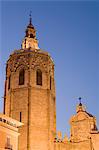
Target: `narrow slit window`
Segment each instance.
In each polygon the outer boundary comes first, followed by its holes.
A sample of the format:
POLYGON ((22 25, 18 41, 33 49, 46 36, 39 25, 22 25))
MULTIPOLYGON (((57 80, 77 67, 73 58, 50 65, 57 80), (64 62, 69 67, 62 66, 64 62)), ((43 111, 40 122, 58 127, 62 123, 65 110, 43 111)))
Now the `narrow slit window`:
POLYGON ((52 88, 52 79, 50 75, 50 91, 52 88))
POLYGON ((11 82, 11 76, 9 76, 8 81, 8 89, 9 91, 11 84, 10 86, 11 82))
POLYGON ((42 73, 40 69, 39 68, 36 72, 36 83, 37 85, 41 85, 42 87, 42 73))
POLYGON ((11 138, 7 137, 7 141, 5 146, 5 150, 6 149, 12 150, 12 145, 10 143, 10 139, 11 138))
POLYGON ((20 69, 19 76, 19 85, 24 85, 24 80, 25 72, 23 68, 21 71, 20 69))
POLYGON ((22 122, 22 112, 20 112, 20 122, 22 122))

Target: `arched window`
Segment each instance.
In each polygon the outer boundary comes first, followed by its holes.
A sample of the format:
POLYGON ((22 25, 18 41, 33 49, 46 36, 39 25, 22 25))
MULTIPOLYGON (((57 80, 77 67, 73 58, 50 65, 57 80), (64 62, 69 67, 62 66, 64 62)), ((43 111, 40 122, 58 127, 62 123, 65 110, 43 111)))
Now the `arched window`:
POLYGON ((52 88, 52 79, 50 75, 50 91, 52 88))
POLYGON ((21 69, 19 73, 19 85, 24 85, 24 79, 25 73, 24 69, 21 69))
POLYGON ((36 84, 38 85, 42 85, 42 73, 40 69, 39 68, 36 72, 36 84))

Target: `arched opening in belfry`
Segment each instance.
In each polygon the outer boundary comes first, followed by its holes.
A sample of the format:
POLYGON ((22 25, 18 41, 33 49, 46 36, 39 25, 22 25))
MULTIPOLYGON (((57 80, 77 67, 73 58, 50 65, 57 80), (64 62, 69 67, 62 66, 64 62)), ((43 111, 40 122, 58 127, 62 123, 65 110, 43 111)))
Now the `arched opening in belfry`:
POLYGON ((36 72, 36 84, 38 85, 42 85, 42 72, 39 68, 36 72))
POLYGON ((19 85, 24 85, 25 75, 25 70, 23 69, 21 69, 19 73, 19 85))

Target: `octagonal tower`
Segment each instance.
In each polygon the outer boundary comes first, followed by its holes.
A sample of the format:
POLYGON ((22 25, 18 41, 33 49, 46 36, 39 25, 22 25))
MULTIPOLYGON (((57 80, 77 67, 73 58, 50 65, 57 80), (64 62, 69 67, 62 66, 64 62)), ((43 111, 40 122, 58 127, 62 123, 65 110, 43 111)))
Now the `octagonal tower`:
POLYGON ((7 62, 6 67, 6 75, 4 103, 4 112, 6 115, 11 117, 23 123, 24 123, 24 125, 20 132, 21 133, 19 141, 19 150, 52 150, 54 149, 53 140, 55 136, 56 130, 56 97, 55 90, 54 69, 54 64, 52 59, 48 52, 46 52, 38 48, 38 42, 36 38, 36 31, 33 25, 32 24, 32 20, 30 15, 30 19, 29 24, 27 27, 25 36, 22 42, 22 48, 18 50, 15 50, 10 56, 7 62))

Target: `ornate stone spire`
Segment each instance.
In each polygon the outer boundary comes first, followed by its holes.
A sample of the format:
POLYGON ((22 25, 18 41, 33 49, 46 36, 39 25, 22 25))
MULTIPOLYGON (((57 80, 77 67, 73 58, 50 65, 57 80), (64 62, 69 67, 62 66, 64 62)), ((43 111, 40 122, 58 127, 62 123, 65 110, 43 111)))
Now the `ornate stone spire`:
POLYGON ((22 49, 28 49, 29 48, 34 49, 38 49, 38 42, 36 38, 36 31, 32 23, 32 22, 31 11, 29 16, 30 18, 29 19, 29 23, 26 29, 25 33, 25 37, 22 42, 22 49))

